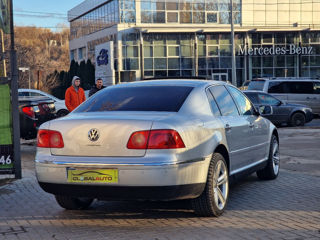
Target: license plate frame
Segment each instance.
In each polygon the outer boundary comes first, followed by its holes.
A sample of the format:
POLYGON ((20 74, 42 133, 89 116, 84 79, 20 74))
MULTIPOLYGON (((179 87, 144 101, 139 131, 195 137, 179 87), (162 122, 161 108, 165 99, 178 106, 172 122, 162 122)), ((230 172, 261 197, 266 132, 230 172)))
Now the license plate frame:
POLYGON ((66 169, 67 175, 67 182, 70 183, 99 183, 110 184, 114 184, 118 183, 118 179, 119 173, 118 169, 106 169, 78 168, 68 168, 66 169))

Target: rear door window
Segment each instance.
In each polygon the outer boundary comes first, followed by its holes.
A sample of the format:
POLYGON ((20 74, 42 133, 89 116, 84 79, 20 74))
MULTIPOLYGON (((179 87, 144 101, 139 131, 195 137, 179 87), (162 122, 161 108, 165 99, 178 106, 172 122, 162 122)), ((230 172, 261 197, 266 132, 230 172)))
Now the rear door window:
POLYGON ((253 108, 251 103, 240 91, 233 87, 229 86, 227 86, 228 89, 231 93, 235 100, 237 104, 241 115, 252 115, 253 113, 253 108))
POLYGON ((298 82, 288 82, 289 87, 290 91, 289 93, 298 94, 313 94, 313 82, 307 81, 300 81, 298 82))
POLYGON ((264 87, 265 81, 266 80, 262 80, 256 81, 258 80, 254 80, 250 82, 248 86, 248 90, 258 90, 262 91, 264 87))
POLYGON ((214 86, 210 88, 210 91, 215 99, 220 110, 222 115, 225 116, 238 116, 239 114, 236 106, 230 94, 224 86, 220 85, 221 86, 214 86))
POLYGON ((19 91, 18 96, 24 97, 29 96, 29 93, 27 92, 20 92, 19 91))
POLYGON ((208 89, 206 92, 210 105, 212 112, 214 116, 221 116, 221 114, 216 102, 211 93, 208 89))
POLYGON ((277 99, 272 96, 260 93, 259 92, 258 97, 259 99, 261 104, 266 105, 278 105, 280 104, 280 100, 277 99))
POLYGON ((185 86, 123 86, 125 87, 107 88, 100 91, 85 102, 76 110, 73 112, 89 112, 122 111, 155 111, 178 112, 185 100, 193 89, 193 87, 185 86))

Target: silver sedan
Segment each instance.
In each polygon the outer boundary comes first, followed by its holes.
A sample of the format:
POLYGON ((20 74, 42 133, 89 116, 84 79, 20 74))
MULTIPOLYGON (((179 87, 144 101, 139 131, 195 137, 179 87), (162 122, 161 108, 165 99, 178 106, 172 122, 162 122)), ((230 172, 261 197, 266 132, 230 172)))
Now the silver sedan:
POLYGON ((46 192, 54 194, 59 205, 66 209, 82 209, 88 207, 94 199, 103 200, 165 200, 190 199, 195 213, 202 216, 220 216, 226 207, 229 193, 229 180, 255 172, 260 179, 275 179, 279 172, 279 141, 277 129, 270 121, 262 117, 245 95, 231 85, 222 82, 193 80, 157 80, 155 81, 144 81, 113 86, 100 91, 81 105, 66 117, 43 123, 38 132, 38 144, 36 158, 36 171, 39 184, 46 192))

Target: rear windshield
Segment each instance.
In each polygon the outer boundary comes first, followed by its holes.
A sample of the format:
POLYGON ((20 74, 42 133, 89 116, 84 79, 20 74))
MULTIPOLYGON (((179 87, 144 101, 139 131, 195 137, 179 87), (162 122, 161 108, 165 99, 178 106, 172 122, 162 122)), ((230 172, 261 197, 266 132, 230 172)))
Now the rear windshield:
POLYGON ((143 86, 139 87, 129 87, 107 88, 99 92, 90 98, 77 109, 73 112, 77 113, 82 112, 93 112, 116 111, 155 111, 178 112, 180 108, 191 91, 192 91, 193 87, 181 86, 143 86))
POLYGON ((264 80, 261 80, 257 81, 251 81, 248 86, 248 90, 263 90, 264 85, 265 81, 264 80))

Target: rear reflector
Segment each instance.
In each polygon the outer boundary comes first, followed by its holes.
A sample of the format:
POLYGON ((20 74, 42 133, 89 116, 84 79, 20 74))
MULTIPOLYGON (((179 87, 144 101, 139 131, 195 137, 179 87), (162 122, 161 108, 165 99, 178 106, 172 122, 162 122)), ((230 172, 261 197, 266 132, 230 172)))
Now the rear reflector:
POLYGON ((37 147, 48 148, 63 148, 64 146, 63 138, 62 137, 61 133, 57 131, 40 129, 38 132, 37 141, 37 147))
POLYGON ((130 137, 127 146, 128 149, 168 149, 185 148, 185 146, 178 132, 174 130, 151 130, 149 131, 142 131, 134 132, 130 137))

